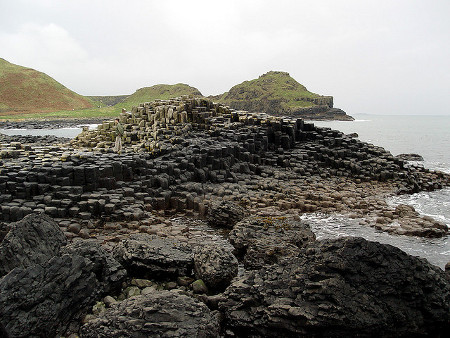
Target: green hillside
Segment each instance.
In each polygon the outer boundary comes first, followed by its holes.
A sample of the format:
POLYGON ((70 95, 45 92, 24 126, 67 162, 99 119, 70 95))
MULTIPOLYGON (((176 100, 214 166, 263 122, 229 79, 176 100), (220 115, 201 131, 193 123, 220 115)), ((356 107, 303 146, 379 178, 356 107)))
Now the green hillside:
POLYGON ((180 96, 185 95, 203 96, 199 90, 186 84, 179 83, 174 85, 160 84, 149 87, 145 87, 137 90, 135 93, 129 96, 123 102, 119 102, 115 107, 121 107, 125 108, 129 110, 133 107, 145 102, 149 102, 153 101, 157 99, 162 99, 162 100, 180 96))
POLYGON ((43 73, 30 68, 19 66, 0 58, 0 113, 19 114, 34 112, 48 112, 62 110, 84 109, 93 107, 93 101, 78 94, 70 90, 49 76, 43 73))
POLYGON ((233 87, 227 92, 214 98, 219 102, 226 104, 235 109, 264 112, 275 114, 282 114, 295 112, 319 106, 327 106, 331 108, 333 104, 333 99, 329 96, 322 96, 308 91, 305 86, 301 85, 286 72, 271 71, 255 79, 244 82, 233 87))
POLYGON ((125 99, 129 97, 129 95, 116 95, 114 96, 85 96, 88 98, 94 101, 97 105, 104 106, 113 106, 124 101, 125 99))

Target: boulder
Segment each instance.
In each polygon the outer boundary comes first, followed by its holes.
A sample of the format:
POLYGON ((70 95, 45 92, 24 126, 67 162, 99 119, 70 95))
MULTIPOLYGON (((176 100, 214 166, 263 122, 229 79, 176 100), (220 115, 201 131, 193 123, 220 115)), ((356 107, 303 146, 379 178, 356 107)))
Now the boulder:
POLYGON ((340 238, 314 242, 303 249, 298 257, 281 260, 278 265, 265 266, 259 270, 247 271, 230 285, 223 294, 224 298, 219 303, 219 310, 225 314, 226 330, 230 330, 240 336, 405 336, 445 336, 449 328, 450 313, 448 304, 450 300, 450 284, 448 278, 443 271, 424 260, 409 255, 395 247, 365 240, 361 238, 340 238))
POLYGON ((231 251, 223 247, 209 244, 195 248, 193 257, 194 261, 194 270, 197 278, 203 280, 211 291, 223 291, 230 283, 233 278, 237 276, 238 270, 238 261, 231 251))
POLYGON ((119 244, 115 251, 118 259, 125 267, 131 276, 141 278, 162 279, 175 278, 179 276, 187 276, 192 274, 193 264, 192 250, 184 244, 172 238, 163 238, 155 235, 143 234, 134 234, 119 244))
POLYGON ((62 248, 62 252, 71 255, 78 255, 89 259, 93 264, 92 270, 96 275, 101 285, 102 292, 107 293, 120 289, 122 281, 126 278, 127 273, 124 267, 114 258, 113 254, 104 249, 97 240, 78 240, 62 248))
POLYGON ((112 304, 111 307, 81 327, 81 332, 83 337, 173 337, 219 337, 219 325, 218 316, 211 312, 206 305, 197 300, 174 291, 154 291, 145 295, 135 296, 116 304, 112 304))
POLYGON ((209 225, 215 227, 229 228, 230 230, 238 222, 243 219, 246 215, 245 209, 235 202, 231 201, 219 200, 221 201, 213 201, 210 205, 207 212, 206 219, 209 225))
POLYGON ((235 248, 237 256, 243 259, 244 265, 247 269, 257 269, 266 264, 274 264, 284 257, 289 256, 297 256, 301 247, 316 239, 308 224, 294 219, 290 216, 281 216, 273 217, 253 216, 244 219, 235 225, 234 229, 230 232, 229 237, 230 242, 235 248))
POLYGON ((55 257, 44 263, 37 264, 24 268, 18 266, 0 280, 0 321, 11 337, 28 337, 32 336, 47 337, 53 337, 58 334, 64 333, 71 320, 79 320, 78 315, 93 304, 98 295, 99 284, 92 270, 93 265, 89 260, 77 255, 64 255, 60 257, 55 257))
POLYGON ((20 267, 24 268, 31 265, 45 263, 53 257, 59 255, 61 247, 66 244, 66 238, 56 222, 47 215, 34 213, 27 215, 21 220, 11 225, 11 228, 0 244, 0 276, 3 276, 16 267, 20 267))

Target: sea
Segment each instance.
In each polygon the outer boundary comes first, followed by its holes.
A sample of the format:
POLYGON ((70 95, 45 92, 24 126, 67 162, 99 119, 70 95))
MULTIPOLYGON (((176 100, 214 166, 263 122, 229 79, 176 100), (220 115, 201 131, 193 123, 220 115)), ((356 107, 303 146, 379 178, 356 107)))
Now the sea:
MULTIPOLYGON (((360 140, 385 148, 393 155, 414 153, 422 156, 425 160, 411 164, 421 165, 427 168, 450 173, 450 116, 440 115, 371 115, 362 114, 353 116, 355 121, 312 121, 316 126, 329 128, 342 131, 346 134, 357 133, 360 140)), ((377 230, 369 226, 359 224, 358 220, 351 219, 342 215, 307 214, 302 217, 309 222, 318 239, 345 236, 359 236, 366 239, 396 246, 410 254, 428 259, 431 263, 444 269, 446 263, 450 262, 450 240, 449 236, 437 239, 392 235, 377 230)), ((394 196, 386 201, 391 205, 405 204, 412 205, 421 215, 428 215, 443 222, 450 228, 450 188, 430 192, 422 192, 410 195, 394 196)))
MULTIPOLYGON (((352 133, 357 133, 360 140, 381 146, 395 155, 406 153, 414 153, 422 156, 424 161, 414 162, 415 165, 422 165, 427 168, 450 173, 450 116, 388 115, 371 115, 361 114, 353 116, 355 121, 312 121, 317 126, 339 130, 347 134, 352 133)), ((358 220, 349 218, 344 215, 314 213, 301 216, 310 224, 318 239, 333 238, 344 236, 359 236, 369 240, 392 245, 397 247, 412 255, 424 258, 433 264, 443 269, 450 260, 450 241, 449 236, 437 239, 422 238, 387 234, 366 225, 360 225, 358 220)), ((450 187, 437 191, 390 197, 387 202, 391 205, 406 204, 411 205, 423 215, 428 215, 443 222, 450 227, 450 187)), ((81 127, 77 128, 13 130, 0 130, 0 133, 11 135, 52 135, 73 138, 81 132, 81 127)), ((91 130, 97 125, 90 125, 91 130)))

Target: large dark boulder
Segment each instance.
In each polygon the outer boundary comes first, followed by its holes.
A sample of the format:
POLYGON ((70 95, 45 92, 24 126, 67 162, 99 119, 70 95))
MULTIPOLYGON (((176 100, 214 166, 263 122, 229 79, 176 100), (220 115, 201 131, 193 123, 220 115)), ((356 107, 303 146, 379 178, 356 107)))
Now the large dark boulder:
POLYGON ((218 316, 211 312, 206 305, 195 299, 174 291, 155 291, 145 295, 135 296, 113 305, 99 316, 81 327, 82 337, 188 337, 219 337, 219 325, 218 316))
POLYGON ((231 250, 224 247, 209 244, 207 245, 196 247, 194 251, 194 269, 196 277, 204 281, 205 283, 211 291, 223 291, 230 283, 233 278, 237 276, 238 272, 238 261, 231 251, 231 250))
POLYGON ((238 336, 295 336, 324 337, 373 336, 445 336, 449 331, 450 309, 450 282, 447 275, 440 269, 430 264, 426 260, 413 257, 392 246, 368 241, 361 238, 342 238, 333 240, 317 241, 302 249, 298 257, 282 260, 276 265, 265 266, 259 270, 248 271, 229 286, 224 293, 224 299, 219 304, 219 308, 225 315, 226 329, 233 331, 238 336))
POLYGON ((64 332, 71 320, 77 320, 82 311, 93 305, 98 295, 99 283, 95 275, 92 271, 93 265, 89 260, 77 255, 64 255, 60 257, 55 257, 44 263, 32 265, 26 268, 16 268, 0 280, 0 322, 11 337, 53 337, 64 332))
POLYGON ((235 225, 234 229, 230 232, 229 237, 230 242, 235 248, 237 256, 243 259, 244 265, 246 269, 258 269, 267 264, 274 264, 284 257, 290 256, 294 257, 300 252, 300 248, 315 240, 315 236, 308 224, 294 219, 290 216, 267 217, 265 216, 252 216, 244 219, 235 225))
POLYGON ((182 276, 187 276, 192 274, 193 264, 192 252, 191 248, 172 238, 165 238, 154 235, 144 234, 134 234, 119 244, 115 251, 115 256, 124 266, 130 274, 135 277, 158 279, 167 279, 182 276))
POLYGON ((35 213, 25 216, 22 220, 12 224, 11 228, 0 244, 0 276, 3 276, 16 267, 26 267, 31 265, 44 263, 53 257, 59 255, 61 247, 66 244, 66 237, 57 224, 48 215, 35 213))
POLYGON ((210 205, 206 216, 206 220, 210 226, 216 227, 227 228, 231 229, 234 225, 245 217, 247 213, 243 207, 236 203, 232 201, 219 200, 217 201, 213 201, 210 205))
POLYGON ((78 255, 89 259, 92 263, 92 270, 95 274, 101 286, 100 287, 102 293, 108 293, 121 288, 122 281, 127 277, 127 272, 123 266, 114 258, 113 254, 104 249, 98 241, 91 239, 93 240, 78 240, 62 248, 62 254, 78 255))

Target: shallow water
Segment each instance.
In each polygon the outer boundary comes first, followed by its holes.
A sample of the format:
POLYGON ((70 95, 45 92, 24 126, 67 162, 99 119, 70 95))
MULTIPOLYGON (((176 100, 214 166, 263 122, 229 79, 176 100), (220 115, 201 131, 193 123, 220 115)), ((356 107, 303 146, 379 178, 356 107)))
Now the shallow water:
MULTIPOLYGON (((81 125, 76 127, 68 127, 56 129, 0 129, 0 133, 6 135, 34 136, 42 136, 51 135, 59 137, 74 138, 83 131, 81 125)), ((96 129, 99 124, 90 124, 86 126, 88 126, 90 130, 96 129)))
MULTIPOLYGON (((432 169, 450 173, 450 116, 418 116, 396 115, 389 116, 379 115, 355 115, 356 120, 351 122, 337 121, 326 121, 314 122, 317 126, 330 128, 339 130, 345 133, 357 133, 360 140, 384 147, 394 155, 402 153, 417 153, 424 157, 424 162, 411 162, 432 169)), ((450 261, 450 241, 449 236, 441 239, 431 239, 391 235, 376 230, 368 226, 359 225, 357 220, 353 220, 342 216, 330 217, 323 215, 310 215, 305 217, 310 221, 319 238, 345 236, 359 236, 372 240, 394 245, 413 255, 420 256, 426 258, 432 263, 442 268, 450 261)), ((407 204, 412 206, 423 215, 428 215, 444 223, 450 228, 450 188, 436 191, 391 197, 387 201, 389 205, 407 204)))
POLYGON ((431 263, 444 269, 446 263, 450 261, 450 241, 448 237, 437 239, 432 239, 416 237, 393 235, 375 229, 367 225, 360 225, 358 220, 349 218, 341 215, 332 215, 334 216, 316 213, 314 214, 305 214, 300 217, 309 224, 318 239, 334 238, 346 236, 361 237, 365 239, 395 246, 412 255, 425 258, 431 263))

